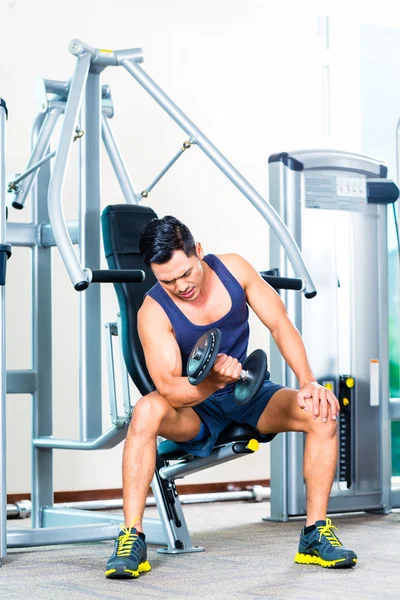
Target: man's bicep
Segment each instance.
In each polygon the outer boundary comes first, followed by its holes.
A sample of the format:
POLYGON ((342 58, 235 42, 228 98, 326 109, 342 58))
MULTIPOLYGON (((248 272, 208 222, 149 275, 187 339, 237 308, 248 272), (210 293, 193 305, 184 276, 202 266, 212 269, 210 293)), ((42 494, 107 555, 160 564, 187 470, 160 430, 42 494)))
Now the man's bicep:
POLYGON ((138 325, 138 330, 144 353, 147 367, 150 375, 157 390, 161 393, 163 388, 171 379, 182 375, 182 364, 180 351, 172 330, 163 322, 146 322, 146 320, 139 320, 138 325))

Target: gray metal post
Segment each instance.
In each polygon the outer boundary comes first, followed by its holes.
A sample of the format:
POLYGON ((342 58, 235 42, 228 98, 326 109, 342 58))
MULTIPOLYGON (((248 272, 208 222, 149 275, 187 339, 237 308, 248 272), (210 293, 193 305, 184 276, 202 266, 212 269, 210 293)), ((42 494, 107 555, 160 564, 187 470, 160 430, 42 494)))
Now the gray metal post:
MULTIPOLYGON (((91 269, 100 269, 100 250, 101 246, 100 225, 100 188, 101 166, 100 154, 101 142, 101 90, 100 73, 90 71, 87 80, 81 114, 82 127, 85 133, 80 145, 80 262, 91 269)), ((101 347, 102 340, 101 313, 101 289, 99 285, 92 285, 80 295, 80 437, 82 441, 97 437, 102 434, 101 347)))
MULTIPOLYGON (((5 346, 6 326, 5 303, 5 287, 0 285, 0 566, 1 564, 1 559, 5 557, 7 552, 7 534, 6 530, 7 510, 6 479, 6 350, 5 346)), ((5 198, 6 172, 5 149, 5 125, 7 113, 7 109, 4 101, 0 98, 0 244, 6 243, 6 219, 5 198)))
POLYGON ((164 109, 177 124, 190 136, 194 138, 197 144, 203 151, 257 209, 272 227, 285 249, 297 277, 301 278, 305 283, 304 294, 313 294, 316 290, 298 247, 285 224, 276 212, 238 171, 186 116, 179 108, 145 72, 137 62, 127 59, 122 59, 121 64, 135 79, 164 109))
MULTIPOLYGON (((46 248, 37 243, 33 248, 32 255, 32 367, 36 375, 36 387, 32 399, 32 440, 39 436, 51 436, 53 432, 52 373, 52 295, 51 291, 52 269, 51 247, 46 248)), ((41 517, 40 510, 42 506, 53 505, 53 448, 36 448, 33 444, 32 449, 32 482, 31 486, 32 500, 32 524, 34 528, 41 526, 41 517)), ((49 219, 47 203, 47 196, 50 177, 50 163, 46 163, 41 168, 32 190, 32 222, 37 227, 42 223, 47 223, 49 219)), ((35 123, 32 134, 32 147, 36 147, 37 137, 41 128, 41 115, 39 115, 35 123)), ((48 145, 43 151, 48 150, 48 145)))

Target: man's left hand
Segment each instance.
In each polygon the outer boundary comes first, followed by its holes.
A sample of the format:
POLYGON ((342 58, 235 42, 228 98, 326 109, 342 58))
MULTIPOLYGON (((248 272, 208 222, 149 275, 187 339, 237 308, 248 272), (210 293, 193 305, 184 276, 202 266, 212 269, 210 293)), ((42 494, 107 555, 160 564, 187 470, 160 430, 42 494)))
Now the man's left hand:
POLYGON ((337 420, 337 416, 340 411, 340 406, 338 400, 332 391, 322 386, 316 382, 309 382, 301 387, 298 393, 297 398, 298 403, 301 408, 307 411, 310 411, 310 405, 313 413, 313 418, 316 419, 321 415, 323 422, 327 422, 330 413, 333 420, 337 420))

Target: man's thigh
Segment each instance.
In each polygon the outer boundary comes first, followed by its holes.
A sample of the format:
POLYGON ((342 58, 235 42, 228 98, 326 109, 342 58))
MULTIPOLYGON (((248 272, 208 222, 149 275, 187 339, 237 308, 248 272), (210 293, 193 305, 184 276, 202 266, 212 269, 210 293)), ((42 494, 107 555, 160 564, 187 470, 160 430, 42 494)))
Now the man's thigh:
POLYGON ((176 409, 171 406, 166 411, 166 413, 161 423, 159 435, 167 439, 177 442, 185 442, 191 440, 197 436, 200 430, 202 421, 197 413, 190 407, 180 408, 176 409))
POLYGON ((307 431, 307 424, 310 419, 310 413, 300 408, 297 402, 297 390, 286 388, 276 391, 265 408, 258 421, 257 428, 259 432, 263 434, 276 433, 291 431, 307 431))

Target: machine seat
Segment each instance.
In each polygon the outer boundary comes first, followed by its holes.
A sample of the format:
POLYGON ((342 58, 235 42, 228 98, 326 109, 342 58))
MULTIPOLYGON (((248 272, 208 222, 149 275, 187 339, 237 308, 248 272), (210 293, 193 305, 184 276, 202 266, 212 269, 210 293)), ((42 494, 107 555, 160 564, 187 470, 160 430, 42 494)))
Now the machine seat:
MULTIPOLYGON (((275 436, 275 434, 263 435, 249 425, 245 425, 236 423, 230 423, 221 433, 214 447, 218 447, 232 442, 245 441, 250 441, 251 439, 255 439, 261 443, 266 443, 271 441, 275 436)), ((176 443, 170 440, 162 441, 158 448, 158 456, 163 460, 179 460, 187 458, 191 456, 176 443)))

